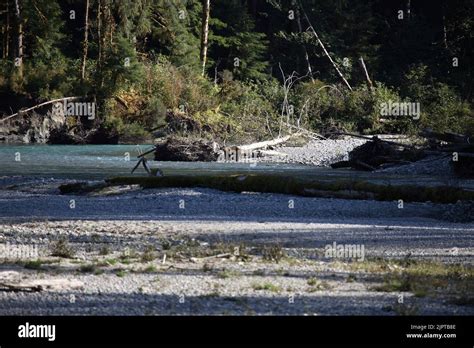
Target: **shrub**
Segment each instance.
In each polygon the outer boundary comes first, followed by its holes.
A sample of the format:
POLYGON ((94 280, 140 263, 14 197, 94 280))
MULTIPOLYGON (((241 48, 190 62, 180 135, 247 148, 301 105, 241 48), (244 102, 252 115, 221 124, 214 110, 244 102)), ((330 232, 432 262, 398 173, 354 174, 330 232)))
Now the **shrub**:
POLYGON ((380 122, 381 115, 380 112, 382 103, 391 101, 399 101, 400 99, 396 91, 389 88, 380 83, 376 83, 376 87, 371 91, 364 85, 356 87, 351 91, 340 85, 327 85, 320 81, 315 81, 315 83, 302 83, 297 89, 295 93, 297 96, 297 110, 305 110, 300 124, 308 126, 318 132, 334 126, 345 129, 349 131, 357 131, 365 133, 383 132, 389 130, 397 129, 403 132, 407 127, 398 119, 394 122, 386 124, 380 122))
POLYGON ((434 82, 430 77, 428 67, 424 65, 418 65, 411 68, 405 76, 405 82, 402 91, 410 100, 421 104, 421 116, 418 128, 420 129, 428 127, 440 132, 448 131, 473 134, 474 128, 474 113, 469 104, 461 99, 454 89, 454 88, 444 83, 434 82))
POLYGON ((74 250, 65 237, 60 237, 56 242, 51 245, 51 255, 54 256, 66 258, 72 258, 75 254, 74 250))
POLYGON ((144 127, 137 123, 133 123, 129 124, 125 124, 121 135, 121 141, 126 142, 142 142, 142 143, 150 140, 151 138, 151 134, 147 131, 144 128, 144 127))
POLYGON ((439 83, 424 90, 424 93, 420 96, 421 110, 422 110, 420 124, 423 128, 428 127, 440 132, 449 131, 461 133, 472 132, 474 122, 473 121, 474 114, 469 105, 461 100, 449 85, 439 83))

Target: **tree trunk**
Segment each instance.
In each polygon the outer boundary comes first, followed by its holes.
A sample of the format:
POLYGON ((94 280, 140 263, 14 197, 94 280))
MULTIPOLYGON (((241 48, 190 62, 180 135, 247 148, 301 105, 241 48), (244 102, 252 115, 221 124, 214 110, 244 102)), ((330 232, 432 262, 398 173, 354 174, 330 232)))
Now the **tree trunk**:
POLYGON ((363 57, 360 57, 359 61, 364 72, 366 80, 367 85, 369 90, 372 91, 373 87, 373 84, 371 80, 365 64, 363 57))
POLYGON ((89 18, 89 0, 86 0, 85 19, 84 33, 83 50, 83 54, 81 68, 81 77, 82 81, 84 81, 86 76, 86 67, 88 48, 88 34, 89 22, 88 24, 89 18))
POLYGON ((4 59, 8 59, 9 53, 9 7, 9 3, 10 2, 6 1, 6 7, 5 11, 6 15, 5 25, 3 26, 2 27, 2 58, 4 59))
POLYGON ((319 44, 323 50, 323 51, 328 58, 331 63, 340 77, 344 83, 348 88, 348 89, 352 91, 352 87, 351 86, 342 73, 330 55, 322 41, 320 40, 319 36, 312 26, 310 24, 310 29, 313 33, 319 44))
POLYGON ((300 7, 309 26, 309 28, 315 37, 318 43, 321 47, 323 51, 328 58, 334 68, 344 83, 348 88, 351 92, 352 91, 352 87, 351 86, 338 67, 327 50, 325 46, 322 41, 321 41, 319 36, 312 25, 307 14, 303 8, 300 2, 300 7))
POLYGON ((202 20, 201 43, 200 58, 202 65, 202 76, 205 76, 205 71, 207 59, 208 39, 209 29, 210 7, 210 0, 202 0, 203 11, 202 12, 202 20))
MULTIPOLYGON (((303 43, 303 51, 304 49, 305 58, 307 66, 307 71, 313 83, 314 83, 314 81, 312 69, 311 64, 309 58, 308 52, 306 47, 303 43)), ((297 7, 296 14, 297 23, 299 32, 301 35, 303 32, 301 21, 301 16, 300 12, 299 7, 297 7)))
POLYGON ((268 141, 264 141, 245 145, 238 146, 239 151, 249 151, 268 147, 277 145, 282 144, 286 142, 296 135, 300 135, 300 133, 294 133, 296 134, 286 136, 284 137, 273 139, 268 141))
POLYGON ((23 55, 24 51, 23 42, 23 24, 20 7, 20 0, 15 0, 15 11, 17 23, 17 55, 16 59, 18 59, 18 73, 21 80, 23 77, 23 55))
POLYGON ((444 14, 442 19, 443 23, 443 40, 444 48, 448 49, 449 48, 448 45, 447 32, 446 23, 446 19, 444 14))
POLYGON ((97 5, 97 27, 98 47, 98 65, 100 70, 102 66, 101 64, 102 62, 102 37, 101 32, 102 28, 101 9, 101 1, 103 0, 98 0, 97 5))
POLYGON ((41 103, 29 108, 18 111, 18 112, 1 119, 0 118, 0 123, 2 123, 7 120, 17 116, 33 110, 46 105, 52 104, 58 102, 62 102, 70 100, 77 100, 81 98, 82 97, 63 97, 65 98, 61 98, 48 101, 41 103))
POLYGON ((442 6, 442 18, 443 40, 444 48, 447 49, 449 48, 448 43, 447 31, 446 22, 446 3, 447 2, 443 1, 442 6))

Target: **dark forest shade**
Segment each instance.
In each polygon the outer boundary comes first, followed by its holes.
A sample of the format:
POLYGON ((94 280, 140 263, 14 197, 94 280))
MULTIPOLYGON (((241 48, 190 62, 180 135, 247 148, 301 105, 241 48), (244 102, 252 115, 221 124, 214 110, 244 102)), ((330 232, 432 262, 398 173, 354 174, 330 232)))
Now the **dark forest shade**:
POLYGON ((216 138, 269 138, 278 133, 283 99, 280 85, 294 70, 299 76, 307 75, 293 87, 289 97, 299 123, 317 132, 331 126, 365 132, 386 132, 409 133, 425 127, 470 134, 474 130, 473 101, 473 70, 474 2, 470 0, 307 0, 298 1, 270 0, 169 0, 4 0, 0 6, 1 43, 0 48, 0 114, 10 114, 12 106, 25 99, 24 106, 48 99, 72 96, 85 96, 96 100, 99 112, 98 123, 115 134, 146 137, 163 130, 169 120, 179 117, 199 125, 198 130, 216 138), (422 116, 418 122, 406 119, 379 120, 380 104, 389 100, 421 103, 422 116), (353 91, 345 90, 343 79, 347 80, 353 91), (320 43, 309 29, 311 24, 320 39, 320 43), (361 69, 361 57, 367 70, 361 69))

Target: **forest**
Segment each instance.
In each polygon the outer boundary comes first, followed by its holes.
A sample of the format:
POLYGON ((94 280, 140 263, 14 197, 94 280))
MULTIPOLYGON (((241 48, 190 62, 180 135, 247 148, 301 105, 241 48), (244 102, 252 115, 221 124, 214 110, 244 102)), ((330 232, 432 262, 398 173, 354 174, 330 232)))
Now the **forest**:
POLYGON ((473 96, 474 0, 197 0, 2 0, 0 7, 1 44, 0 49, 0 114, 2 118, 39 103, 62 98, 77 97, 96 104, 96 118, 69 118, 64 130, 79 133, 93 129, 99 134, 94 141, 100 143, 146 142, 168 134, 194 136, 226 142, 248 142, 275 138, 301 128, 324 135, 339 130, 364 134, 415 134, 424 129, 470 134, 474 132, 473 96), (387 105, 405 103, 418 106, 417 118, 387 111, 387 105))

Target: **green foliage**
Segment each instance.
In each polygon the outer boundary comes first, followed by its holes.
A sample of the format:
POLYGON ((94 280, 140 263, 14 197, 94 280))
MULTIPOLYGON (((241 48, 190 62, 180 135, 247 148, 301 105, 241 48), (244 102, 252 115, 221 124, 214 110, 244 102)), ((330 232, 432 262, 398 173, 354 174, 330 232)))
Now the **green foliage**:
POLYGON ((151 39, 150 48, 152 52, 167 56, 174 65, 179 67, 183 66, 187 66, 197 70, 199 66, 199 50, 200 16, 201 10, 200 1, 196 0, 185 0, 181 1, 157 1, 152 4, 152 12, 151 16, 153 24, 151 30, 151 39))
POLYGON ((144 74, 143 65, 139 63, 135 49, 131 40, 124 37, 118 37, 115 47, 109 47, 106 53, 107 59, 98 73, 98 78, 104 82, 101 89, 97 92, 106 98, 111 96, 120 89, 128 89, 133 83, 141 80, 144 74))
POLYGON ((420 103, 421 107, 421 112, 420 127, 425 128, 427 127, 437 131, 449 131, 462 133, 467 132, 472 134, 474 127, 474 112, 468 102, 462 100, 452 87, 444 83, 436 82, 433 83, 430 78, 429 68, 425 65, 418 65, 409 70, 405 77, 405 93, 412 101, 420 103))
POLYGON ((70 66, 70 62, 62 55, 58 49, 52 49, 48 57, 44 57, 35 61, 34 63, 27 61, 25 64, 25 70, 27 73, 27 77, 23 82, 23 88, 34 93, 37 98, 46 99, 46 100, 51 99, 60 98, 66 95, 69 95, 72 90, 75 83, 71 76, 75 76, 70 66))
POLYGON ((151 136, 149 132, 144 129, 140 124, 134 123, 130 123, 132 124, 126 124, 121 132, 122 138, 125 141, 129 140, 133 142, 146 142, 151 140, 151 136))
POLYGON ((312 128, 318 131, 324 130, 332 126, 334 126, 352 131, 356 131, 364 133, 385 132, 407 132, 413 125, 413 120, 405 118, 399 118, 383 123, 380 121, 381 117, 381 105, 390 101, 402 101, 396 91, 381 84, 377 83, 373 90, 369 91, 365 85, 358 86, 351 91, 349 91, 341 85, 327 85, 320 81, 313 83, 302 83, 295 92, 299 111, 303 109, 306 102, 306 111, 303 116, 302 123, 308 125, 312 128))
MULTIPOLYGON (((472 51, 474 4, 468 0, 459 0, 457 5, 441 0, 413 4, 410 16, 400 20, 395 14, 406 5, 378 0, 359 2, 344 0, 261 1, 221 0, 211 1, 208 59, 205 76, 201 76, 200 47, 203 3, 199 0, 161 1, 139 0, 90 0, 85 78, 81 79, 81 68, 84 57, 84 34, 85 2, 76 0, 21 0, 21 22, 16 18, 13 0, 5 0, 0 7, 0 24, 2 31, 0 50, 0 89, 8 98, 13 96, 31 103, 68 96, 85 96, 98 102, 98 118, 93 124, 121 137, 121 141, 151 140, 152 134, 178 130, 171 126, 171 115, 180 115, 200 135, 236 142, 266 139, 280 134, 282 115, 283 92, 280 63, 286 75, 304 76, 311 66, 314 81, 308 76, 295 84, 287 97, 295 112, 289 116, 290 121, 319 132, 334 126, 364 133, 415 133, 426 126, 439 131, 474 132, 472 51), (421 119, 416 121, 408 117, 383 118, 380 113, 381 105, 390 101, 421 103, 421 119), (307 31, 306 15, 335 62, 353 87, 352 92, 347 89, 312 33, 307 31), (22 24, 24 57, 22 69, 16 65, 19 24, 22 24), (368 91, 358 60, 363 58, 376 88, 368 91), (289 10, 294 11, 294 18, 289 18, 289 10), (76 18, 70 19, 71 9, 76 18)), ((0 105, 0 113, 10 112, 11 105, 0 105)))
POLYGON ((474 114, 468 103, 462 101, 450 86, 442 83, 438 83, 429 89, 420 97, 422 108, 422 116, 421 123, 424 127, 428 127, 438 131, 449 131, 462 133, 467 132, 472 132, 474 114))
POLYGON ((237 81, 229 81, 223 84, 220 94, 222 105, 222 111, 229 119, 233 121, 233 132, 240 137, 250 133, 250 137, 254 139, 267 138, 278 133, 277 124, 278 116, 277 107, 281 91, 275 81, 268 81, 244 84, 237 81))
POLYGON ((211 38, 211 53, 215 56, 219 57, 220 62, 219 67, 231 71, 234 76, 242 80, 260 80, 268 78, 267 69, 269 64, 265 58, 269 44, 266 33, 256 31, 255 20, 248 12, 245 3, 235 0, 231 0, 224 2, 215 4, 214 13, 221 20, 210 23, 214 25, 214 32, 211 38))

